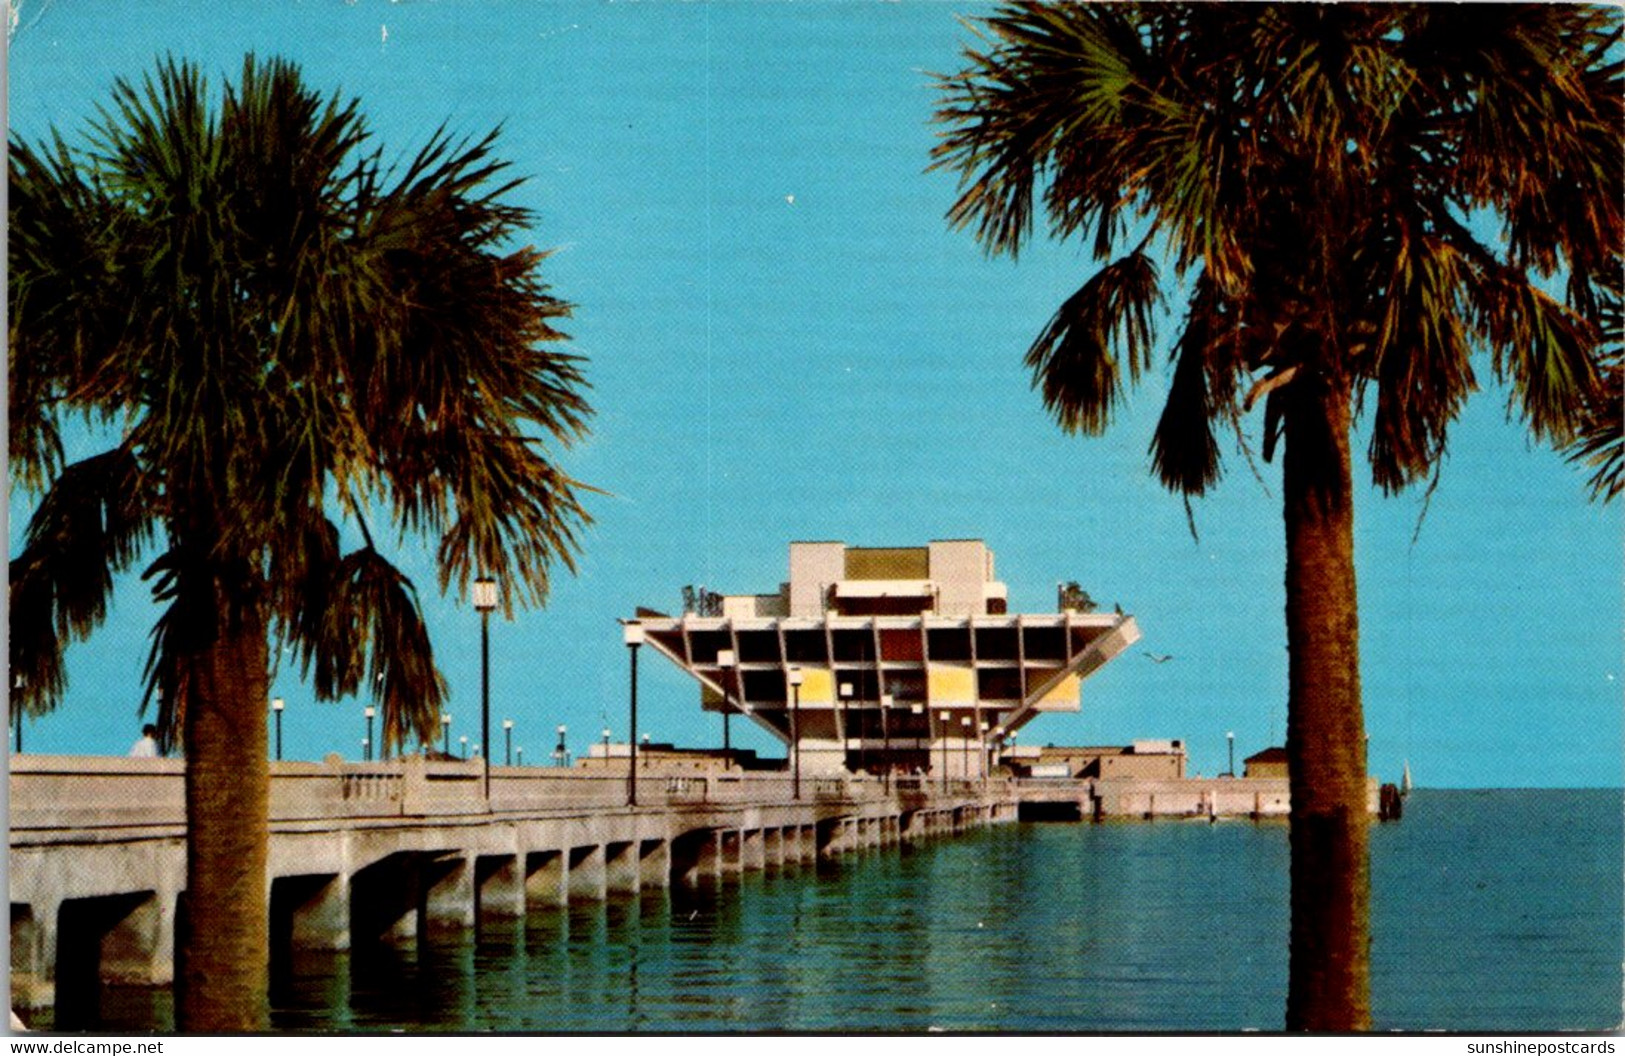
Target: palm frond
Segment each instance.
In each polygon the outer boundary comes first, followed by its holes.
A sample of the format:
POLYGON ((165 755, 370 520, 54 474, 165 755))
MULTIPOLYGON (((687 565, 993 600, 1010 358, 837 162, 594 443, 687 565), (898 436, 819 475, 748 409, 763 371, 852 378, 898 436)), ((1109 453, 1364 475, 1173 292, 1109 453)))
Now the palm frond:
POLYGON ((1441 238, 1402 227, 1398 230, 1371 341, 1376 404, 1369 455, 1376 483, 1390 494, 1426 477, 1445 452, 1448 428, 1477 386, 1469 359, 1471 349, 1464 301, 1471 271, 1454 245, 1441 238))
POLYGON ((1033 386, 1041 391, 1046 407, 1065 431, 1098 434, 1106 428, 1122 395, 1125 375, 1133 382, 1149 366, 1154 340, 1153 311, 1162 303, 1156 265, 1143 251, 1137 251, 1101 269, 1062 305, 1027 353, 1025 363, 1033 371, 1033 386))
POLYGON ((306 673, 312 677, 318 699, 335 700, 369 688, 383 708, 383 750, 399 748, 409 737, 432 743, 448 688, 435 666, 432 649, 412 584, 374 549, 364 548, 343 556, 334 569, 324 594, 317 638, 305 642, 306 673))
POLYGON ((1187 320, 1174 352, 1174 370, 1168 395, 1150 445, 1154 471, 1167 489, 1188 496, 1201 495, 1222 477, 1221 461, 1213 423, 1229 413, 1234 386, 1215 390, 1210 379, 1230 373, 1211 369, 1224 358, 1214 349, 1227 335, 1216 287, 1203 276, 1197 283, 1187 320))
POLYGON ((84 639, 104 621, 115 574, 129 567, 153 533, 153 497, 132 453, 123 447, 68 465, 47 491, 29 521, 23 551, 10 562, 10 662, 13 673, 23 676, 20 691, 26 707, 38 712, 56 707, 67 685, 61 652, 71 641, 84 639))

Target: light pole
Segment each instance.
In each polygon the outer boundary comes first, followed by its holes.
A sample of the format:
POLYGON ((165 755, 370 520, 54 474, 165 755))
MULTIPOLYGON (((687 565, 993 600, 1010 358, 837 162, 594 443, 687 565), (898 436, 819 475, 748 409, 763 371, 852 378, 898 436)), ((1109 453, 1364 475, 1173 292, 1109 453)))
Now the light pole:
POLYGON ((465 735, 460 735, 459 740, 461 748, 461 755, 462 759, 466 760, 468 756, 468 737, 465 735))
POLYGON ((505 765, 512 766, 512 732, 514 725, 513 719, 504 719, 502 724, 504 732, 505 742, 505 765))
POLYGON ((361 745, 363 749, 363 761, 370 761, 371 757, 371 738, 362 738, 361 745))
POLYGON ((729 761, 731 757, 731 741, 730 724, 731 712, 730 671, 735 665, 735 653, 731 650, 718 650, 717 663, 722 670, 723 692, 723 748, 725 769, 731 768, 729 761))
MULTIPOLYGON (((272 700, 272 709, 275 725, 275 757, 277 761, 282 761, 282 717, 285 706, 284 698, 277 697, 272 700)), ((21 752, 21 728, 19 715, 18 751, 21 752)))
POLYGON ((559 724, 557 728, 558 742, 555 754, 556 766, 563 767, 567 765, 566 754, 566 737, 567 727, 563 724, 559 724))
POLYGON ((640 624, 625 624, 623 628, 623 639, 629 650, 630 660, 630 703, 629 738, 628 806, 637 806, 636 758, 637 754, 637 651, 644 639, 644 630, 640 624))
POLYGON ((609 748, 610 744, 611 731, 607 727, 602 730, 602 752, 606 767, 610 756, 609 748))
POLYGON ((800 667, 791 667, 788 672, 788 676, 792 691, 792 703, 790 733, 793 780, 793 799, 800 800, 800 753, 799 730, 799 698, 800 688, 803 682, 804 674, 800 667))
MULTIPOLYGON (((490 742, 489 650, 489 618, 497 603, 497 585, 494 579, 483 577, 475 580, 473 584, 473 603, 481 618, 481 744, 488 747, 490 742)), ((489 752, 482 752, 482 783, 484 796, 489 801, 490 781, 489 752)))
POLYGON ((849 713, 847 703, 853 695, 853 687, 851 683, 841 682, 838 686, 838 694, 840 706, 839 725, 840 730, 841 764, 843 770, 848 768, 847 759, 849 747, 847 722, 849 713))
POLYGON ((443 755, 450 759, 450 730, 452 718, 448 712, 443 712, 441 719, 443 731, 443 755))
POLYGON ((523 768, 523 747, 521 746, 515 749, 516 759, 516 765, 523 768))
POLYGON ((969 742, 972 736, 971 719, 967 716, 961 716, 962 736, 962 767, 964 779, 968 781, 970 776, 968 760, 969 756, 969 742))
POLYGON ((23 674, 17 674, 14 678, 14 696, 12 702, 13 708, 12 717, 15 728, 15 752, 21 754, 23 750, 23 710, 20 703, 21 693, 26 684, 23 674))
POLYGON ((939 716, 942 726, 941 730, 943 763, 942 768, 942 789, 945 795, 948 788, 948 738, 950 714, 947 710, 942 710, 939 716))
POLYGON ((1234 764, 1234 733, 1231 731, 1226 734, 1228 745, 1228 754, 1229 760, 1227 776, 1235 777, 1234 764))
POLYGON ((993 767, 999 764, 999 747, 1003 747, 1004 741, 1004 726, 994 726, 991 738, 986 734, 981 734, 981 757, 986 760, 986 767, 981 770, 981 784, 985 789, 989 778, 993 777, 993 767))
POLYGON ((363 743, 364 747, 364 761, 371 762, 371 746, 373 738, 373 726, 376 710, 373 706, 368 706, 363 709, 367 728, 367 736, 363 743))
POLYGON ((894 700, 893 696, 888 693, 881 693, 880 700, 883 740, 883 785, 889 792, 892 763, 890 755, 888 714, 894 700))
MULTIPOLYGON (((915 747, 916 757, 920 753, 921 747, 921 737, 919 727, 920 723, 918 717, 924 713, 924 703, 917 702, 910 705, 910 709, 911 715, 917 717, 912 720, 915 736, 915 747)), ((927 717, 927 725, 929 721, 927 717)))

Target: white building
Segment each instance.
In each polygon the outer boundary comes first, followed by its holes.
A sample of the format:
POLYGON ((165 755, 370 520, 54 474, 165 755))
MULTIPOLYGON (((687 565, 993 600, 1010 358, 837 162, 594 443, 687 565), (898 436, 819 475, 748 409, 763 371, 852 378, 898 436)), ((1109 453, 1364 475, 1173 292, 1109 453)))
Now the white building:
POLYGON ((637 619, 652 647, 699 681, 703 708, 744 716, 789 746, 799 741, 801 769, 807 773, 884 769, 977 777, 992 765, 999 747, 1041 713, 1079 710, 1081 682, 1141 637, 1130 615, 1069 610, 1043 614, 1009 614, 1006 585, 994 578, 993 554, 980 540, 949 540, 911 548, 856 548, 837 542, 799 542, 790 544, 790 578, 776 594, 729 596, 701 607, 716 614, 687 613, 678 619, 640 609, 637 619))

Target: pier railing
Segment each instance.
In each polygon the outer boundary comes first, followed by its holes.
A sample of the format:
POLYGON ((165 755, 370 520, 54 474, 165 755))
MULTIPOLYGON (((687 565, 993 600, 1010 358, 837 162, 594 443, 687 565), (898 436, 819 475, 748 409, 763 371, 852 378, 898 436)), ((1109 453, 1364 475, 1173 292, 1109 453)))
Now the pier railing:
MULTIPOLYGON (((368 763, 331 759, 325 762, 271 762, 270 813, 273 823, 323 819, 571 811, 585 807, 614 808, 628 803, 628 777, 624 770, 491 766, 489 801, 484 797, 484 768, 479 760, 442 762, 414 758, 368 763)), ((185 825, 183 760, 53 755, 13 755, 10 770, 10 824, 13 832, 48 829, 177 827, 185 825)), ((771 771, 670 772, 656 765, 638 769, 637 793, 639 806, 787 804, 795 801, 796 786, 790 775, 771 771)), ((1006 782, 952 779, 803 774, 799 789, 802 802, 860 803, 895 799, 921 806, 937 801, 976 798, 989 791, 1008 793, 1006 782)))

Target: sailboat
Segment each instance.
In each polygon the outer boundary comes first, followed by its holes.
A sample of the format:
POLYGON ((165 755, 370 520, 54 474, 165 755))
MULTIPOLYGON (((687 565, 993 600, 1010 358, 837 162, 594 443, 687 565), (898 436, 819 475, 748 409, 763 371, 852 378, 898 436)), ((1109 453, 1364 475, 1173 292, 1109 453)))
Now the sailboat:
POLYGON ((1409 796, 1413 786, 1408 760, 1405 760, 1403 767, 1402 778, 1400 788, 1400 794, 1403 796, 1409 796))

